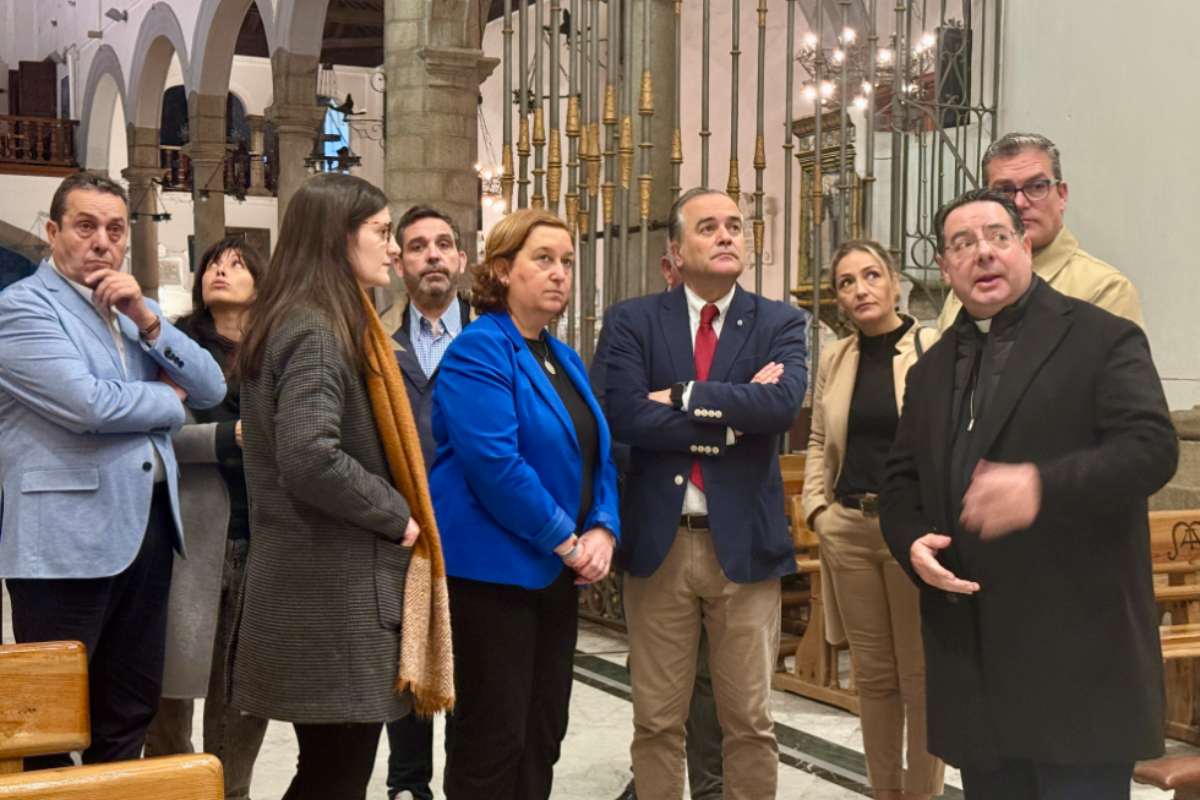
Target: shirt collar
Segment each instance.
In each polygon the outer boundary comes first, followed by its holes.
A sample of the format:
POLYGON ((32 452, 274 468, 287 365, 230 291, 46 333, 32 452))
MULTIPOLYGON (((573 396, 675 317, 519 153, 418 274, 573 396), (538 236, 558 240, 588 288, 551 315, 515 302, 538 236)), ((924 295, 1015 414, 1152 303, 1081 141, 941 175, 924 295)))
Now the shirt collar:
MULTIPOLYGON (((684 290, 690 314, 699 320, 703 307, 708 303, 685 284, 684 290)), ((737 289, 736 282, 727 294, 715 301, 718 311, 718 319, 723 321, 737 289)))
MULTIPOLYGON (((459 298, 455 296, 440 318, 446 330, 452 338, 457 336, 462 330, 461 308, 459 298)), ((409 312, 413 332, 421 331, 421 320, 426 320, 431 324, 436 320, 425 317, 410 299, 409 306, 409 312)))
POLYGON ((94 295, 93 289, 68 277, 58 266, 51 255, 48 259, 51 266, 69 286, 81 296, 89 306, 96 310, 98 314, 107 319, 113 313, 111 309, 103 309, 97 308, 93 301, 94 295))

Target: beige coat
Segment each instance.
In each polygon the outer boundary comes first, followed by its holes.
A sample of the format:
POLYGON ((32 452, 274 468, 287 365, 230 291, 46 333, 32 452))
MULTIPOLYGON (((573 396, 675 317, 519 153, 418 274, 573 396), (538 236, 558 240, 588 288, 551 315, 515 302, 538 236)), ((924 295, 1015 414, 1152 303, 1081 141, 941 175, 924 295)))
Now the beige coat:
MULTIPOLYGON (((814 516, 834 502, 834 490, 839 479, 846 447, 849 410, 854 389, 859 361, 859 336, 855 334, 839 340, 822 352, 814 388, 812 418, 806 460, 802 499, 807 525, 822 539, 820 531, 813 527, 814 516)), ((919 331, 924 352, 936 342, 937 334, 931 329, 914 324, 896 344, 897 353, 892 359, 897 411, 902 411, 906 374, 917 359, 915 337, 919 331)), ((824 598, 826 638, 830 643, 840 644, 846 641, 837 598, 823 561, 821 590, 824 598)))
MULTIPOLYGON (((1084 251, 1070 230, 1064 226, 1054 240, 1033 258, 1033 270, 1052 287, 1062 294, 1089 302, 1114 314, 1129 319, 1145 329, 1138 293, 1130 280, 1115 268, 1084 251)), ((938 320, 938 331, 944 331, 953 324, 962 304, 952 292, 947 298, 938 320)))

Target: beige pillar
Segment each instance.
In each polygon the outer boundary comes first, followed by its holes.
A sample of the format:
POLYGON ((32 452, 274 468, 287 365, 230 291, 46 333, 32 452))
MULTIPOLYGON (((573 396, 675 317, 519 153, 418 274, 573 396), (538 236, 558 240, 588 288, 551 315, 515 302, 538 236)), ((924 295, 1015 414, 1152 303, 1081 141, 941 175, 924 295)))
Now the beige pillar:
POLYGON ((435 206, 453 217, 464 236, 463 244, 473 264, 478 259, 475 246, 479 200, 477 177, 472 166, 477 159, 478 97, 480 83, 494 70, 499 60, 483 56, 480 39, 478 0, 441 0, 432 4, 422 0, 387 0, 385 7, 385 65, 387 85, 387 127, 385 185, 395 216, 417 203, 435 206))
POLYGON ((193 186, 194 254, 197 261, 207 248, 225 236, 224 171, 226 155, 225 117, 226 97, 194 94, 189 99, 189 143, 183 148, 190 158, 193 186))
POLYGON ((250 185, 247 194, 254 196, 270 196, 270 191, 266 188, 263 158, 265 147, 264 129, 265 125, 265 117, 261 115, 248 115, 247 120, 250 129, 251 139, 249 145, 251 158, 250 165, 250 185))
POLYGON ((276 168, 278 217, 281 224, 290 198, 309 175, 303 162, 311 150, 325 111, 316 102, 318 57, 295 54, 279 49, 272 56, 274 101, 265 114, 274 125, 278 139, 278 162, 276 168))
POLYGON ((127 127, 128 160, 129 166, 121 172, 127 181, 130 202, 131 230, 130 253, 132 272, 146 296, 157 299, 159 282, 157 223, 151 216, 158 212, 156 179, 160 178, 162 171, 159 167, 159 131, 155 128, 138 128, 131 124, 127 127))

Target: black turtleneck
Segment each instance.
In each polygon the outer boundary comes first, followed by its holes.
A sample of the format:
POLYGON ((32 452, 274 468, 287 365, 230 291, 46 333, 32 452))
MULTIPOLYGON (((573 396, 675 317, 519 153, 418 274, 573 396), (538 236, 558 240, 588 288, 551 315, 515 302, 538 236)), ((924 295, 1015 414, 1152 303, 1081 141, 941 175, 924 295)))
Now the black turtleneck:
POLYGON ((859 360, 849 412, 845 456, 835 491, 837 497, 879 492, 882 483, 885 460, 894 438, 899 416, 895 396, 893 361, 897 344, 914 324, 909 317, 897 329, 873 337, 859 333, 859 360))

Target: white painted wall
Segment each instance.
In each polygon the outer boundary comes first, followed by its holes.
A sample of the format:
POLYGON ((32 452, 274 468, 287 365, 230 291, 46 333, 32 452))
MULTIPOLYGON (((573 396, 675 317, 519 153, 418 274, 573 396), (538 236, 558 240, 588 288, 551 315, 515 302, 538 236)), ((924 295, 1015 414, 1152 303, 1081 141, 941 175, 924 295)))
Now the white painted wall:
POLYGON ((1141 296, 1154 356, 1172 409, 1200 405, 1200 256, 1193 237, 1200 211, 1200 160, 1194 142, 1200 119, 1193 79, 1200 64, 1193 35, 1200 29, 1200 4, 1187 0, 1160 0, 1137 10, 1112 0, 1011 0, 1006 5, 1001 130, 1037 130, 1058 143, 1070 192, 1066 221, 1088 251, 1120 268, 1135 284, 1141 296), (1064 70, 1063 57, 1074 59, 1078 67, 1064 70))

